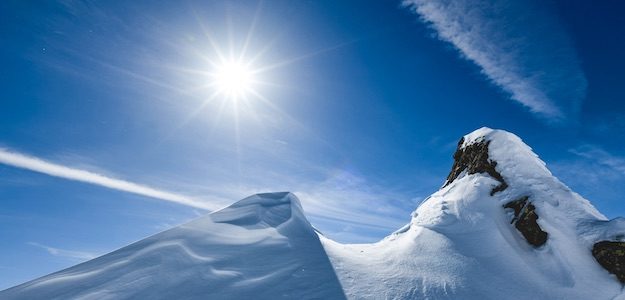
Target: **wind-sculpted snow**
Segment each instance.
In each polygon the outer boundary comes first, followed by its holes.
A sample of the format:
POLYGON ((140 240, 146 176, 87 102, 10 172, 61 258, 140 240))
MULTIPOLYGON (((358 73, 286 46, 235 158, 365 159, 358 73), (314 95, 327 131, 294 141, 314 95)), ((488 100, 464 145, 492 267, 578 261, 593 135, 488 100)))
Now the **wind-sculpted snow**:
MULTIPOLYGON (((348 298, 354 299, 611 299, 624 296, 620 282, 597 262, 592 254, 593 244, 602 238, 623 240, 623 221, 609 222, 587 201, 553 177, 544 164, 518 137, 503 131, 482 128, 464 137, 459 147, 464 148, 476 143, 483 145, 496 170, 507 184, 505 189, 491 194, 492 189, 501 185, 501 179, 490 176, 487 170, 476 172, 455 172, 442 189, 432 195, 415 211, 409 224, 397 232, 375 244, 344 245, 321 238, 348 298), (529 199, 533 205, 532 212, 539 216, 535 222, 548 234, 545 244, 535 248, 511 222, 516 216, 503 207, 516 199, 529 199)), ((484 165, 484 159, 474 160, 484 165)))
POLYGON ((463 137, 454 156, 456 161, 442 188, 430 196, 416 209, 407 225, 377 243, 369 244, 340 244, 317 234, 304 216, 297 198, 289 193, 260 194, 246 198, 224 209, 90 261, 1 292, 0 299, 342 299, 581 299, 625 299, 622 282, 625 277, 625 219, 608 220, 587 201, 556 179, 532 150, 513 134, 483 127, 463 137))
POLYGON ((290 193, 257 194, 240 201, 229 207, 170 230, 158 234, 93 260, 1 292, 0 299, 345 299, 344 294, 327 257, 314 230, 305 218, 297 198, 290 193))

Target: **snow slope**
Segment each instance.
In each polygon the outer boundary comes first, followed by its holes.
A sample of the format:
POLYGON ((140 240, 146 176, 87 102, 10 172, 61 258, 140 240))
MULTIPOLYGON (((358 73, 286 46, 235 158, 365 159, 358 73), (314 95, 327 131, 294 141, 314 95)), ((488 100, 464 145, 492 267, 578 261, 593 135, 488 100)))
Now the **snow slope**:
POLYGON ((479 142, 489 142, 488 153, 490 160, 497 162, 495 168, 509 186, 502 191, 490 194, 500 183, 486 173, 470 174, 466 171, 431 196, 415 211, 409 224, 378 243, 343 245, 322 237, 322 242, 334 266, 348 298, 359 299, 612 299, 619 295, 624 296, 621 283, 599 265, 592 255, 591 248, 599 237, 617 238, 618 232, 625 233, 622 220, 608 221, 587 201, 560 182, 547 170, 544 163, 515 135, 502 131, 482 128, 464 137, 460 149, 479 142), (548 235, 546 243, 537 247, 531 246, 511 222, 513 215, 503 207, 507 202, 528 196, 539 217, 537 222, 548 235))
POLYGON ((0 299, 345 299, 344 293, 314 230, 304 216, 299 202, 295 196, 289 193, 255 194, 224 209, 167 231, 155 235, 103 256, 67 269, 0 292, 0 299))
POLYGON ((417 208, 408 224, 379 242, 372 244, 340 244, 316 233, 304 216, 298 199, 290 193, 258 194, 242 200, 224 209, 82 264, 0 292, 0 299, 343 299, 524 299, 625 299, 623 284, 593 257, 594 246, 600 241, 617 242, 616 251, 609 258, 623 261, 625 232, 625 219, 619 218, 609 221, 588 202, 551 175, 540 159, 515 135, 504 131, 481 128, 465 136, 459 144, 452 170, 444 185, 417 208))

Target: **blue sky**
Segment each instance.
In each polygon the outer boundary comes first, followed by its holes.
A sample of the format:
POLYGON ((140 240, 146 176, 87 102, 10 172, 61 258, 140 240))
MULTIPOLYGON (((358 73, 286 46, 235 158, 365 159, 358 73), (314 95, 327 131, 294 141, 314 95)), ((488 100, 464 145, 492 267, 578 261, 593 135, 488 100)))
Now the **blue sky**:
POLYGON ((583 1, 411 1, 216 1, 52 2, 7 1, 0 4, 0 104, 0 240, 0 289, 64 268, 189 220, 256 192, 289 190, 298 194, 313 225, 340 242, 370 242, 381 238, 407 222, 418 203, 441 186, 449 170, 457 139, 482 125, 515 132, 539 154, 554 174, 611 218, 625 214, 622 197, 625 191, 625 77, 623 4, 614 0, 592 5, 583 1), (215 92, 211 75, 220 56, 243 56, 256 72, 254 92, 236 101, 215 92))

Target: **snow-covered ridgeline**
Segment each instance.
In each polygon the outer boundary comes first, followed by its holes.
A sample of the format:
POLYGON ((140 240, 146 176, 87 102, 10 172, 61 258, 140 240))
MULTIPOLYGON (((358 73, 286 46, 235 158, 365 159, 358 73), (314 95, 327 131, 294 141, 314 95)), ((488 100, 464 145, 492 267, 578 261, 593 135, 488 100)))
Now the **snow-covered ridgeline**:
POLYGON ((625 299, 621 282, 625 280, 625 258, 625 219, 606 220, 588 201, 572 191, 551 174, 545 165, 519 137, 505 131, 481 128, 463 137, 454 156, 455 161, 445 184, 417 208, 407 225, 377 243, 369 244, 340 244, 316 233, 305 217, 297 198, 289 193, 271 193, 254 195, 223 209, 186 224, 158 234, 93 260, 0 292, 0 299, 342 299, 593 299, 625 299))

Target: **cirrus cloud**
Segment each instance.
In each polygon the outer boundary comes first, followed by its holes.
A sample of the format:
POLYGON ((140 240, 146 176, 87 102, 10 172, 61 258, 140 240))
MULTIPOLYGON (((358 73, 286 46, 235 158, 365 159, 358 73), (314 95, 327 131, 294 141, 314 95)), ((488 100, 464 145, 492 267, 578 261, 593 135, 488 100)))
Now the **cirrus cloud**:
POLYGON ((208 202, 196 199, 183 195, 124 180, 103 175, 93 172, 66 166, 51 162, 45 160, 6 149, 0 148, 0 164, 3 164, 53 176, 96 185, 112 189, 131 193, 172 202, 185 205, 208 210, 218 208, 218 206, 208 202))
POLYGON ((525 106, 538 115, 552 122, 560 123, 575 120, 587 91, 587 82, 575 49, 571 40, 564 27, 547 3, 538 1, 436 0, 406 0, 402 3, 433 28, 439 38, 454 45, 463 57, 476 64, 491 82, 509 94, 511 98, 525 106))

